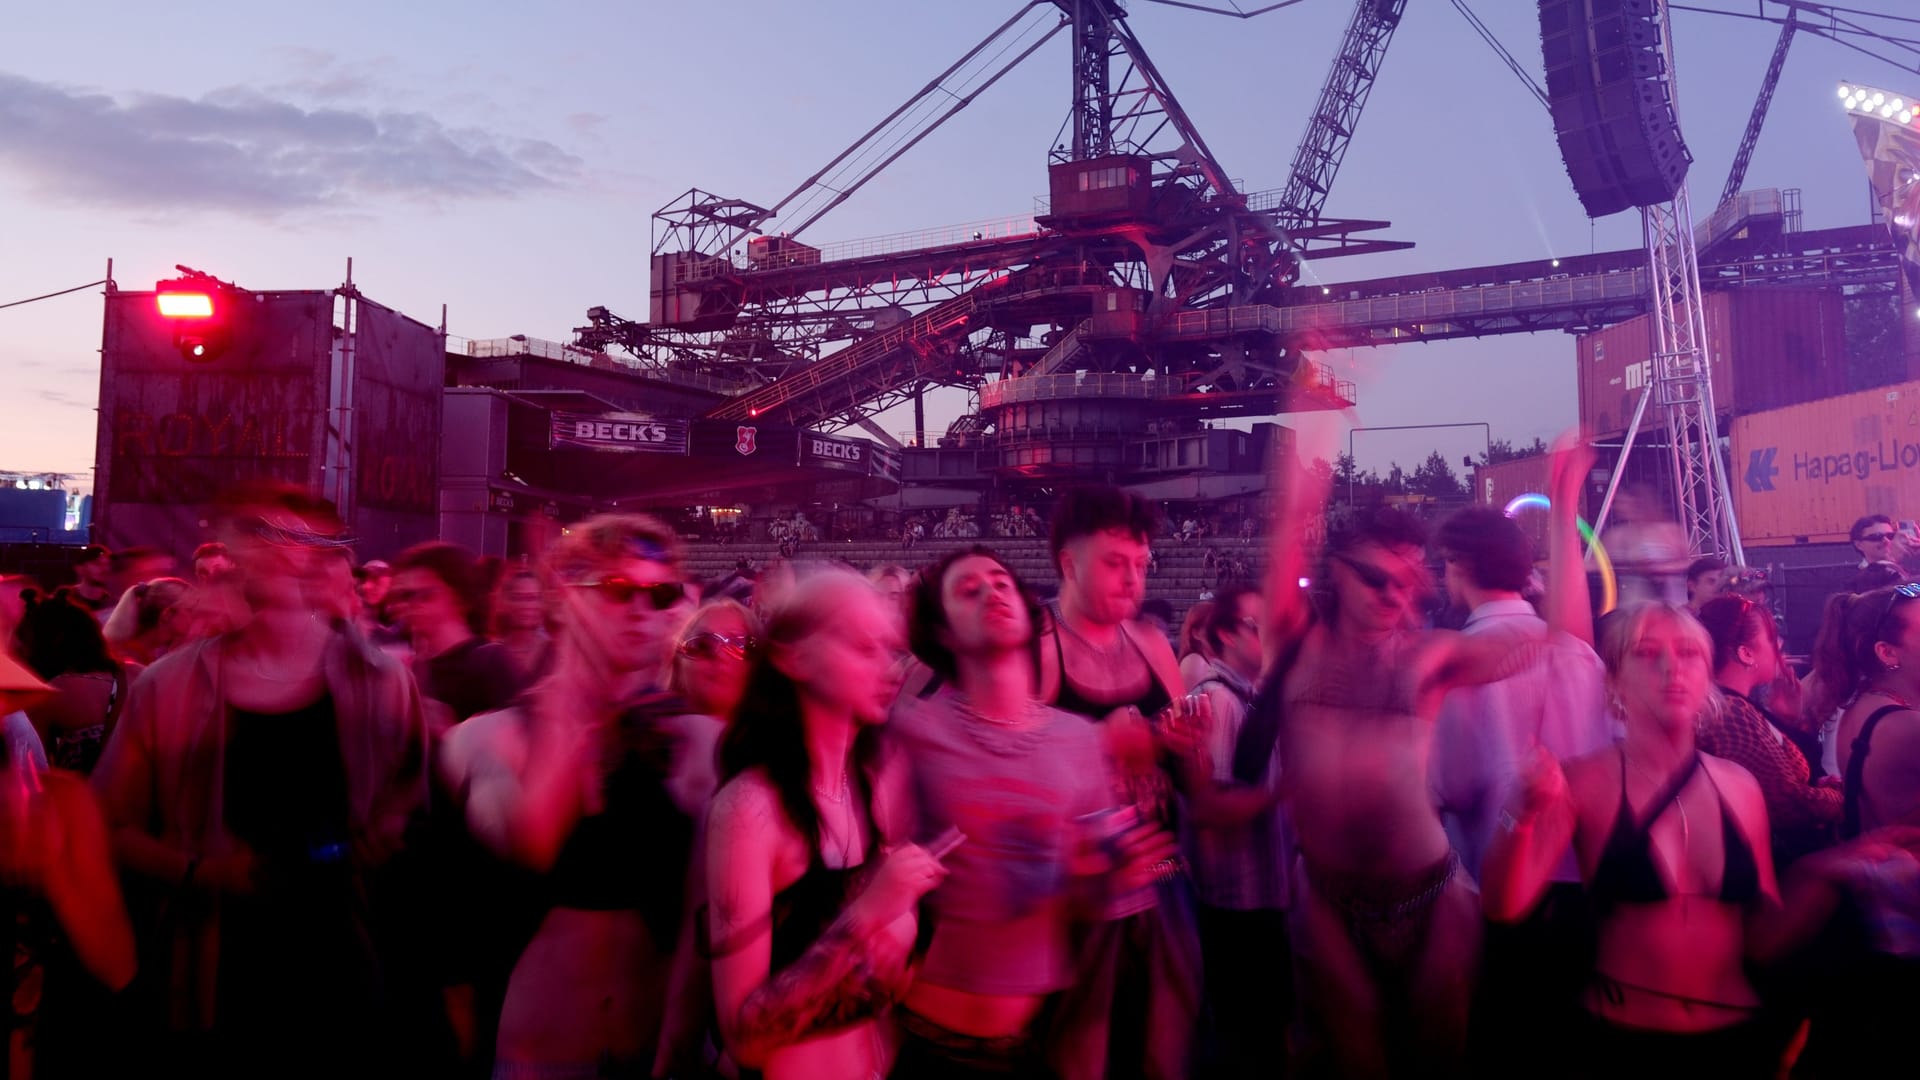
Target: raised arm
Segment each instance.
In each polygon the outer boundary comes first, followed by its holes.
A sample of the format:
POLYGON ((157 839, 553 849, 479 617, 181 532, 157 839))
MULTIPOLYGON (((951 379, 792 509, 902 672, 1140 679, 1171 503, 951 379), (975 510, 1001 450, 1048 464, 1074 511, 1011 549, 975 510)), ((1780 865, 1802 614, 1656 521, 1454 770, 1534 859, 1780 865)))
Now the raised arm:
POLYGON ((1282 654, 1305 633, 1311 621, 1307 594, 1299 584, 1311 566, 1320 541, 1312 527, 1324 512, 1330 481, 1311 469, 1313 451, 1327 440, 1323 437, 1304 443, 1298 434, 1293 449, 1276 444, 1268 469, 1276 491, 1274 516, 1268 524, 1266 577, 1263 589, 1268 608, 1265 622, 1263 670, 1271 670, 1282 654))
POLYGON ((1576 430, 1557 441, 1553 452, 1550 488, 1548 585, 1545 604, 1547 621, 1554 632, 1566 634, 1591 646, 1594 642, 1594 628, 1583 558, 1579 549, 1578 518, 1584 482, 1597 460, 1593 450, 1576 430))

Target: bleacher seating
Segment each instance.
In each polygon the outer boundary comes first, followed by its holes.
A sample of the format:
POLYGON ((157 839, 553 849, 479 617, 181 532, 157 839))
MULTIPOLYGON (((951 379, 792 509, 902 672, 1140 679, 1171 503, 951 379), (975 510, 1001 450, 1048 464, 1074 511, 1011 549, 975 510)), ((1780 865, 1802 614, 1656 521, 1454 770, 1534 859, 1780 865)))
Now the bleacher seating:
MULTIPOLYGON (((821 541, 801 543, 793 561, 803 564, 844 560, 865 571, 877 566, 896 564, 915 569, 933 562, 949 551, 981 543, 995 550, 1013 569, 1034 586, 1050 592, 1058 583, 1045 538, 927 538, 909 550, 896 541, 821 541)), ((1148 598, 1163 598, 1172 606, 1177 621, 1217 581, 1217 571, 1205 567, 1205 554, 1211 547, 1223 557, 1246 564, 1256 584, 1265 567, 1263 542, 1220 537, 1189 541, 1168 537, 1156 540, 1154 547, 1158 567, 1148 576, 1148 598)), ((687 572, 694 580, 711 581, 727 576, 740 558, 759 568, 779 558, 778 544, 770 541, 742 541, 726 544, 709 541, 694 541, 687 544, 687 572)))

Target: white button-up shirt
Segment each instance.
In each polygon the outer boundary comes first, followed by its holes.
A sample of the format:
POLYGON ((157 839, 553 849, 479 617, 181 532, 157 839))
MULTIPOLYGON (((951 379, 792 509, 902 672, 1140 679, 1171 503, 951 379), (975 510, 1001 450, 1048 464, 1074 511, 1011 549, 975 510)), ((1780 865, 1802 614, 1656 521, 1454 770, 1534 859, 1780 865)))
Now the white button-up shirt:
MULTIPOLYGON (((1518 674, 1495 683, 1453 690, 1445 697, 1438 717, 1430 765, 1430 787, 1450 838, 1465 867, 1478 879, 1489 846, 1534 745, 1543 745, 1563 762, 1611 744, 1615 730, 1606 708, 1604 665, 1589 645, 1564 635, 1555 635, 1541 659, 1518 674)), ((1536 636, 1545 624, 1525 600, 1490 601, 1475 609, 1463 630, 1469 635, 1504 634, 1536 636)), ((1554 881, 1578 882, 1578 869, 1570 851, 1554 872, 1554 881)))

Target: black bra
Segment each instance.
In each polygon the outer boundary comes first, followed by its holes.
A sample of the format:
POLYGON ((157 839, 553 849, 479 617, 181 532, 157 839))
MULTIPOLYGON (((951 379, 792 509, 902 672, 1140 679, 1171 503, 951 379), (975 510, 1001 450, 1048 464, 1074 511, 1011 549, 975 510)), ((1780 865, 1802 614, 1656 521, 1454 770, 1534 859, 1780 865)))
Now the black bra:
MULTIPOLYGON (((1622 795, 1620 807, 1588 889, 1592 897, 1604 904, 1661 902, 1673 897, 1652 857, 1649 830, 1667 811, 1704 763, 1698 752, 1671 778, 1648 804, 1651 812, 1645 821, 1636 821, 1626 795, 1626 757, 1622 748, 1622 795)), ((1718 899, 1731 904, 1744 904, 1757 898, 1761 890, 1756 857, 1714 784, 1722 826, 1725 857, 1718 899)))

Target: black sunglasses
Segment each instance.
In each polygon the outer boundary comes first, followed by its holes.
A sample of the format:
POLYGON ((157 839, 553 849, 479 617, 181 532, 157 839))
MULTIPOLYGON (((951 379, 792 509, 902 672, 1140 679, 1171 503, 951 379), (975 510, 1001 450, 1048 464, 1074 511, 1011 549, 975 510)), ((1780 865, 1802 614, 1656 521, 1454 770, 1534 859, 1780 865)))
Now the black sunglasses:
POLYGON ((1886 542, 1891 540, 1897 535, 1895 531, 1889 531, 1881 532, 1871 532, 1866 534, 1862 534, 1861 539, 1864 542, 1886 542))
POLYGON ((679 582, 637 583, 622 577, 614 577, 598 581, 570 583, 570 587, 594 589, 611 602, 623 606, 630 604, 638 595, 646 594, 652 611, 664 612, 679 604, 686 596, 686 586, 679 582))
POLYGON ((1418 585, 1405 582, 1378 567, 1344 555, 1335 555, 1337 560, 1348 567, 1367 587, 1377 592, 1385 593, 1392 585, 1397 583, 1410 591, 1417 591, 1418 585))
POLYGON ((1885 640, 1883 636, 1886 622, 1901 602, 1907 600, 1920 599, 1920 583, 1908 582, 1894 587, 1890 590, 1885 608, 1876 620, 1873 641, 1885 640))
POLYGON ((749 635, 728 635, 712 632, 704 632, 692 636, 680 644, 678 650, 681 655, 695 660, 712 660, 723 656, 735 660, 743 660, 759 643, 749 635))

